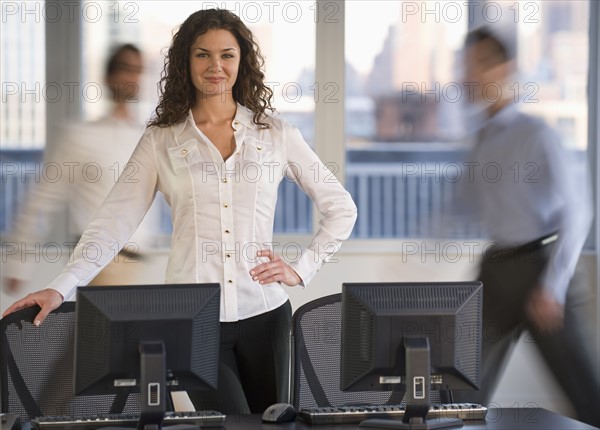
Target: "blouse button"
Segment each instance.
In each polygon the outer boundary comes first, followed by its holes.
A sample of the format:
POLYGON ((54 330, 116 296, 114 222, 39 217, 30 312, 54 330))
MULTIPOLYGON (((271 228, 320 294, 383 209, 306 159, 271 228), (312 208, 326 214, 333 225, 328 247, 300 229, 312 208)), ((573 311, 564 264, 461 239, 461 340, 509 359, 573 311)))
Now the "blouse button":
POLYGON ((182 149, 181 152, 182 155, 186 155, 188 152, 188 150, 186 149, 182 149))
POLYGON ((224 208, 228 208, 230 206, 226 203, 222 206, 224 206, 224 208))
POLYGON ((223 183, 227 183, 228 182, 227 178, 223 178, 222 181, 223 183))
POLYGON ((227 234, 228 234, 231 232, 227 229, 223 231, 227 234))
POLYGON ((257 150, 260 151, 262 150, 262 146, 257 146, 257 150))

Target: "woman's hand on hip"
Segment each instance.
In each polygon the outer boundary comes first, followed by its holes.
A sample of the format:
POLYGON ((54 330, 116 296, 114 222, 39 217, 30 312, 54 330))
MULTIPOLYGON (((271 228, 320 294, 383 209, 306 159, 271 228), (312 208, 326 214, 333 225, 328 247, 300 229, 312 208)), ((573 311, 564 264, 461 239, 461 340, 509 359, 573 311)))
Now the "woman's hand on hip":
POLYGON ((265 257, 269 259, 269 261, 258 265, 251 270, 250 274, 253 280, 257 281, 261 284, 267 284, 275 282, 280 282, 290 286, 298 285, 302 281, 300 277, 293 268, 278 255, 271 250, 259 250, 257 253, 257 257, 265 257))

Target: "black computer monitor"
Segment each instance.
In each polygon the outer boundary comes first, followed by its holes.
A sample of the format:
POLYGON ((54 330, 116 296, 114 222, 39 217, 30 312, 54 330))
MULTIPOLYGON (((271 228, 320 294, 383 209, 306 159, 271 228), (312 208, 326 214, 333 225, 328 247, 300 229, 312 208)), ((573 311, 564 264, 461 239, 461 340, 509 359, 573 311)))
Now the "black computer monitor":
POLYGON ((397 428, 437 428, 463 425, 460 420, 426 421, 430 405, 430 390, 449 390, 478 389, 480 378, 480 361, 482 322, 482 284, 478 282, 438 282, 434 283, 344 283, 342 289, 341 389, 347 391, 383 391, 400 390, 405 391, 406 410, 403 421, 393 425, 397 428))
POLYGON ((161 426, 166 410, 167 391, 216 389, 218 383, 220 290, 220 284, 168 284, 159 285, 78 287, 76 299, 75 367, 74 394, 117 394, 123 392, 140 392, 140 420, 138 428, 154 424, 161 426))

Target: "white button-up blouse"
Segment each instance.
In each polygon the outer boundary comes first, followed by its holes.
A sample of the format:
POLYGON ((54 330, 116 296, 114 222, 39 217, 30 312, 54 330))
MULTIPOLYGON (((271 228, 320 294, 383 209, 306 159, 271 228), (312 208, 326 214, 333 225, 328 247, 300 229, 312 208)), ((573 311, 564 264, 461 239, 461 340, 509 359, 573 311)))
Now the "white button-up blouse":
POLYGON ((270 129, 261 129, 252 122, 252 112, 239 104, 233 124, 236 149, 225 162, 218 150, 196 126, 191 113, 186 121, 169 127, 149 127, 142 136, 126 168, 83 235, 64 271, 49 286, 68 299, 79 285, 87 285, 127 242, 150 206, 157 191, 162 192, 171 207, 173 230, 165 283, 221 283, 221 321, 237 321, 275 309, 289 299, 285 289, 278 283, 262 285, 252 279, 248 271, 267 259, 255 257, 258 249, 273 249, 273 227, 278 187, 284 176, 295 181, 311 198, 322 217, 317 231, 308 247, 298 252, 297 246, 288 261, 306 286, 323 263, 338 250, 342 240, 349 237, 357 216, 356 207, 351 197, 303 139, 298 129, 283 119, 269 116, 270 129))

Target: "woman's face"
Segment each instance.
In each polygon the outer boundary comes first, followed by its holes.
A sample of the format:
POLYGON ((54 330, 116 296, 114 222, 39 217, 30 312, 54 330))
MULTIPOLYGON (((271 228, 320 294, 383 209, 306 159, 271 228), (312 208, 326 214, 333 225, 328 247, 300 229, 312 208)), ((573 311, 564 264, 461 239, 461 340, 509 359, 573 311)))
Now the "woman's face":
POLYGON ((223 101, 232 100, 232 90, 237 78, 240 61, 240 48, 234 35, 227 30, 219 29, 213 29, 197 37, 190 50, 190 76, 200 100, 208 97, 221 96, 223 101))

